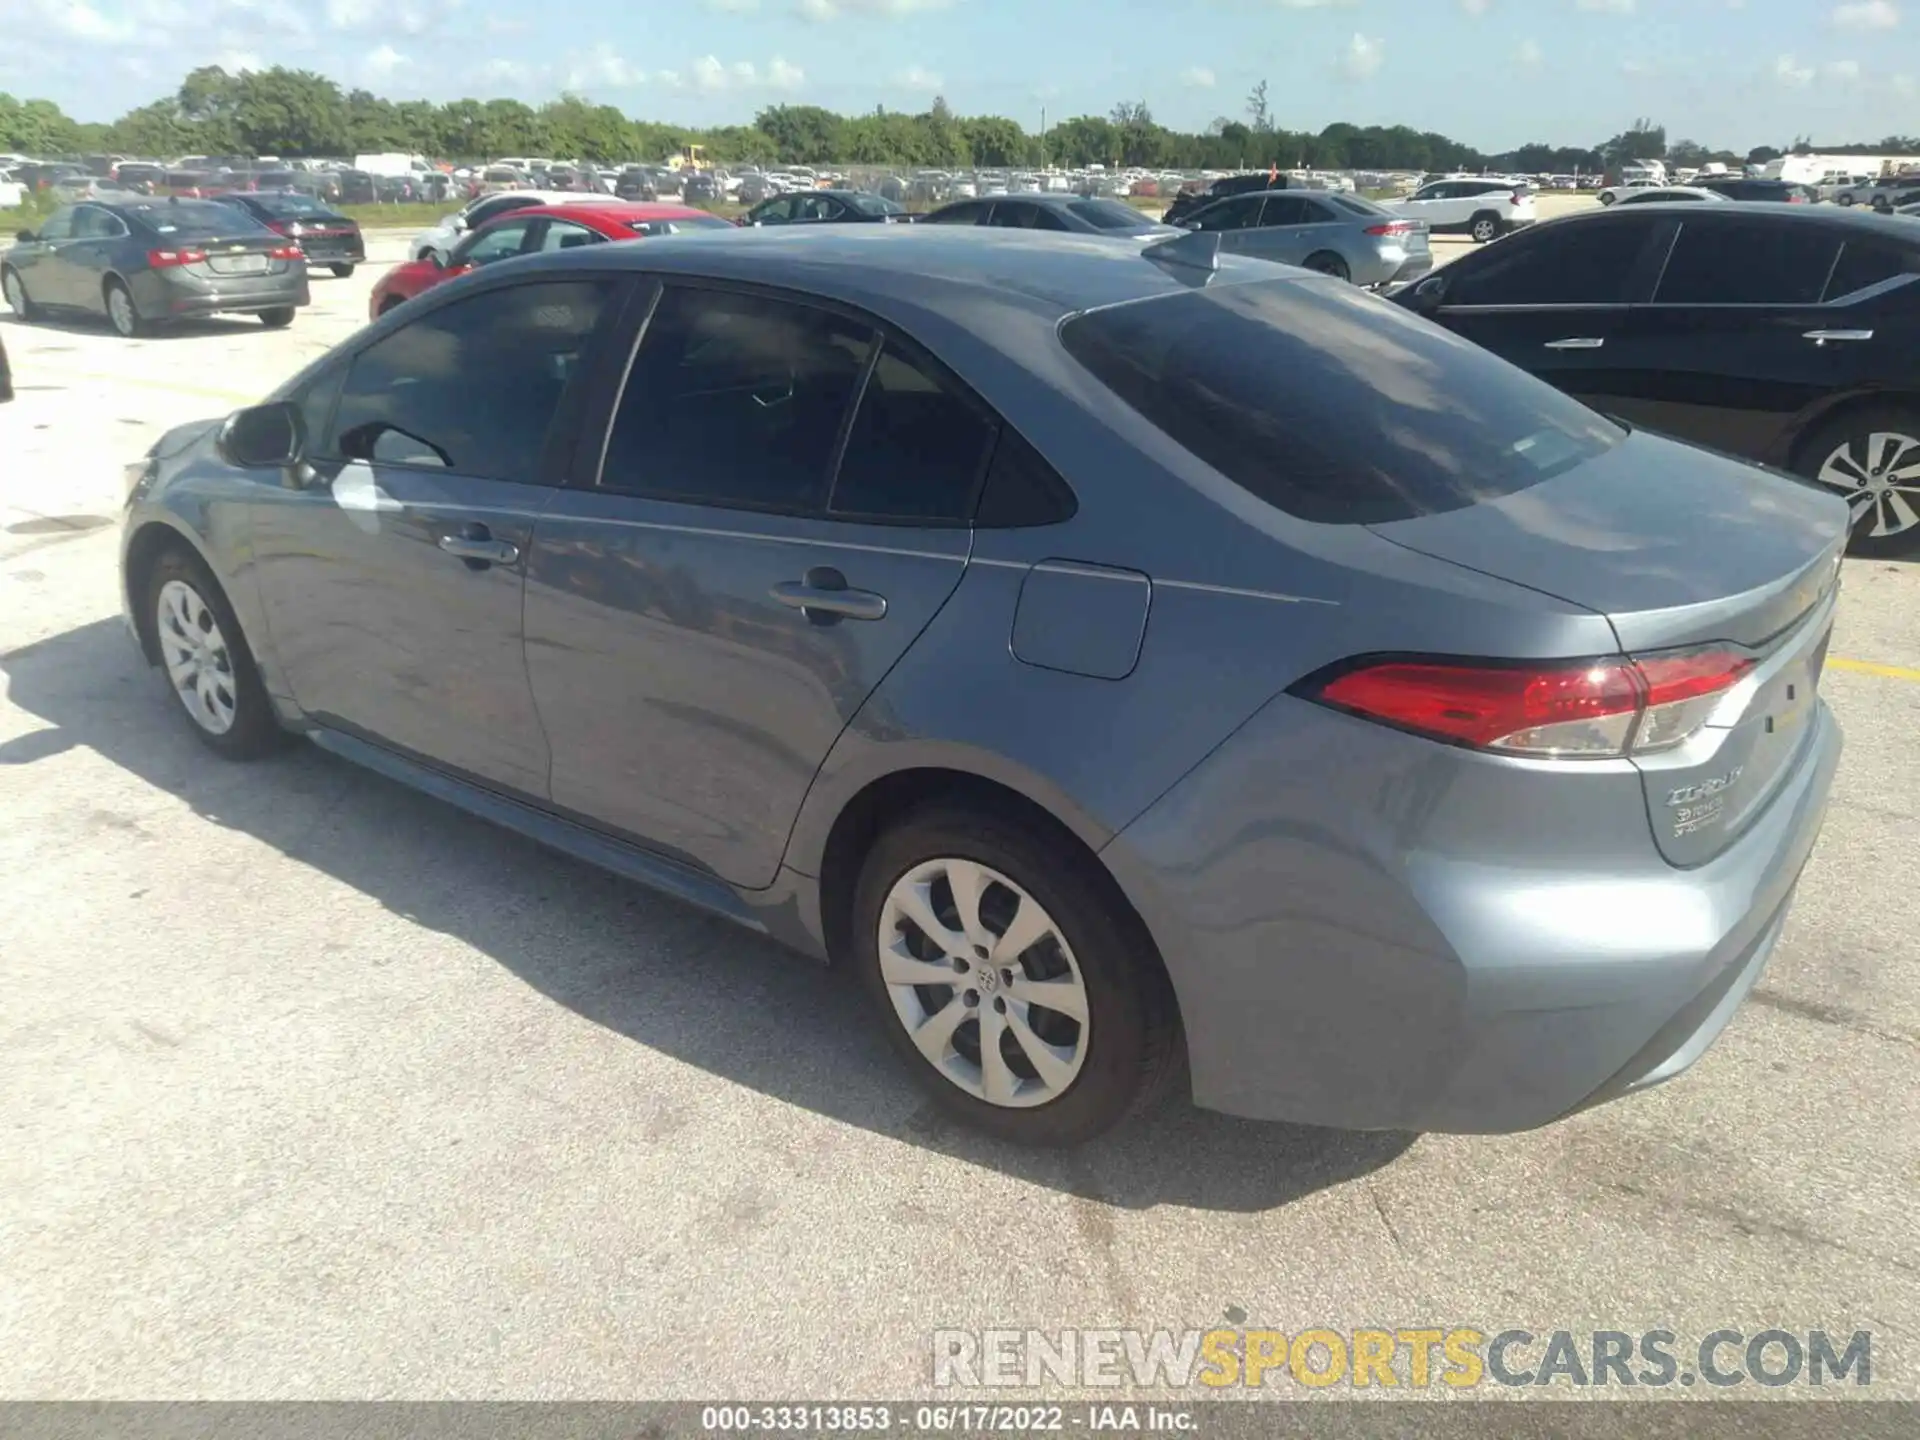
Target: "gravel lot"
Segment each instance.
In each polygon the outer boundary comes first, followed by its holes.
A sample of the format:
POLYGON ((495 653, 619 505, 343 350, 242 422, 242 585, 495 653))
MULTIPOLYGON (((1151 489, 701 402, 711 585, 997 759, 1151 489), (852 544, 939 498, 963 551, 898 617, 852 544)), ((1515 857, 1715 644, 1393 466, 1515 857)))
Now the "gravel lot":
POLYGON ((843 981, 718 922, 578 865, 311 750, 246 768, 221 764, 193 741, 116 620, 114 569, 120 467, 167 425, 242 403, 359 326, 376 264, 347 281, 315 279, 315 305, 282 334, 236 319, 130 344, 97 327, 5 324, 20 399, 0 412, 0 1338, 0 1394, 15 1397, 879 1397, 927 1391, 936 1327, 1473 1325, 1481 1329, 1872 1330, 1874 1395, 1920 1397, 1920 1283, 1911 1204, 1920 1187, 1920 921, 1911 862, 1920 838, 1920 565, 1852 562, 1825 689, 1849 736, 1833 807, 1781 947, 1750 1004, 1694 1072, 1665 1089, 1517 1138, 1353 1135, 1241 1123, 1179 1107, 1115 1140, 1066 1157, 1012 1152, 944 1127, 903 1081, 843 981))

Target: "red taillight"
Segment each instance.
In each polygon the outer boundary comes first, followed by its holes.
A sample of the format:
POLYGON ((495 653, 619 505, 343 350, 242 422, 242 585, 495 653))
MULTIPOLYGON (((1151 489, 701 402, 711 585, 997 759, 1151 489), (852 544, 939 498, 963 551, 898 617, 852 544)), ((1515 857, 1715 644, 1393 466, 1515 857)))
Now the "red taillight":
POLYGON ((182 249, 157 249, 148 251, 147 258, 149 267, 155 269, 171 268, 204 262, 207 258, 207 252, 200 249, 184 248, 182 249))
POLYGON ((279 246, 269 252, 269 258, 277 260, 289 261, 305 259, 304 252, 298 243, 279 246))
POLYGON ((293 234, 297 228, 292 222, 282 221, 269 221, 266 226, 276 233, 283 235, 293 234))
POLYGON ((1787 203, 1806 203, 1806 197, 1798 193, 1790 193, 1787 199, 1787 203))
POLYGON ((1750 655, 1724 646, 1683 653, 1543 666, 1391 660, 1349 668, 1305 692, 1307 697, 1347 712, 1462 746, 1537 757, 1604 758, 1671 748, 1692 736, 1755 662, 1750 655))
POLYGON ((1364 233, 1371 236, 1399 236, 1412 233, 1415 227, 1411 222, 1399 221, 1394 221, 1367 228, 1364 233))
POLYGON ((1510 197, 1510 205, 1519 206, 1527 197, 1520 192, 1514 192, 1510 197))

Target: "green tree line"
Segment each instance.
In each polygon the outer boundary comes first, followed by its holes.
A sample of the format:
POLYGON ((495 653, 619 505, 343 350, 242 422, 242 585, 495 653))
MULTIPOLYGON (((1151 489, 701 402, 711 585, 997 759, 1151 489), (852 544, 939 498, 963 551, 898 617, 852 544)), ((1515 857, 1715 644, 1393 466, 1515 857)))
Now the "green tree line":
MULTIPOLYGON (((958 116, 940 97, 918 115, 886 110, 848 116, 810 105, 775 105, 760 110, 751 124, 702 129, 631 118, 615 107, 568 94, 535 107, 513 99, 396 102, 312 72, 281 67, 232 74, 210 65, 188 73, 176 92, 107 123, 76 122, 51 101, 0 94, 0 149, 44 156, 109 152, 163 158, 187 154, 313 157, 396 150, 467 162, 505 155, 538 155, 606 162, 663 160, 687 144, 701 144, 714 162, 848 163, 901 168, 1092 164, 1221 169, 1267 166, 1424 171, 1497 167, 1529 172, 1595 171, 1628 160, 1672 155, 1683 162, 1742 157, 1680 140, 1669 150, 1664 128, 1644 119, 1603 143, 1589 147, 1530 143, 1503 154, 1486 154, 1437 132, 1336 122, 1314 133, 1274 125, 1263 81, 1248 95, 1242 117, 1219 117, 1200 134, 1159 125, 1145 101, 1122 102, 1108 114, 1071 117, 1036 135, 1005 116, 958 116)), ((1763 147, 1750 153, 1767 157, 1781 152, 1763 147)))

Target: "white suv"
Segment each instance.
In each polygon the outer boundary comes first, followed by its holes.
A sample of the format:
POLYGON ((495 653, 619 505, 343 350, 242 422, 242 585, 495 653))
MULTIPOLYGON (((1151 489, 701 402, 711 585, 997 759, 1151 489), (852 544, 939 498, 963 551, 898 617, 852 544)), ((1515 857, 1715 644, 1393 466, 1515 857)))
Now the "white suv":
POLYGON ((408 245, 409 260, 420 260, 436 257, 443 263, 447 262, 454 247, 465 233, 514 210, 538 206, 581 203, 605 202, 608 197, 599 191, 546 191, 526 189, 485 194, 473 200, 461 210, 444 218, 439 224, 419 233, 408 245))
POLYGON ((1382 202, 1389 211, 1425 222, 1432 233, 1467 233, 1477 242, 1487 242, 1510 230, 1534 223, 1536 217, 1533 193, 1527 184, 1495 179, 1454 179, 1431 181, 1403 200, 1382 202))

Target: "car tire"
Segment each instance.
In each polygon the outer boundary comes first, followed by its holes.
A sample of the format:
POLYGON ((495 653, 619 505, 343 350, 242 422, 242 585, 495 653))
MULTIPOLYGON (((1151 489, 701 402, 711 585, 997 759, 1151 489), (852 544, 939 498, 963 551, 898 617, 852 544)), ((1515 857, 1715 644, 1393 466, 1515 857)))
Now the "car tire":
POLYGON ((292 737, 280 726, 239 623, 221 587, 201 560, 180 548, 168 548, 155 559, 145 580, 143 625, 148 628, 163 676, 195 735, 212 750, 230 760, 257 759, 285 746, 292 737))
POLYGON ((1342 257, 1332 252, 1319 252, 1306 258, 1302 263, 1303 268, 1344 281, 1351 281, 1350 268, 1342 257))
POLYGON ((138 338, 148 333, 150 328, 142 316, 128 286, 119 277, 109 277, 104 284, 102 294, 108 321, 117 334, 126 339, 138 338))
POLYGON ((1843 193, 1835 198, 1835 203, 1843 207, 1850 207, 1856 203, 1856 197, 1850 193, 1843 193))
POLYGON ((1598 203, 1603 207, 1613 205, 1618 197, 1608 192, 1601 192, 1597 197, 1598 203))
POLYGON ((1182 1053, 1172 989, 1149 940, 1091 856, 990 810, 944 804, 914 813, 881 835, 864 862, 853 903, 853 963, 889 1042, 937 1107, 957 1120, 1008 1142, 1037 1146, 1073 1146, 1090 1140, 1162 1097, 1182 1053), (955 898, 964 887, 977 897, 968 927, 955 898), (1017 954, 995 951, 1016 926, 1025 942, 1017 954), (981 1051, 982 1025, 990 1025, 998 1044, 981 1051), (929 915, 931 928, 921 929, 912 912, 929 915), (1044 992, 1058 1008, 1034 998, 1044 992), (966 931, 987 944, 969 944, 966 931))
POLYGON ((1875 558, 1904 556, 1920 553, 1920 410, 1898 406, 1875 406, 1846 413, 1809 435, 1797 451, 1796 472, 1847 497, 1854 513, 1848 548, 1853 555, 1875 558), (1895 481, 1903 470, 1912 470, 1913 479, 1895 481))
POLYGON ((9 267, 0 271, 0 291, 4 291, 6 303, 18 319, 26 323, 34 322, 40 317, 39 307, 32 302, 17 271, 9 267))
POLYGON ((383 317, 405 303, 405 297, 391 296, 383 301, 377 313, 376 318, 383 317))
POLYGON ((349 278, 354 274, 356 267, 353 263, 333 263, 329 268, 334 276, 341 279, 349 278))
POLYGON ((1477 243, 1487 243, 1498 237, 1502 233, 1503 225, 1499 217, 1491 211, 1484 211, 1476 214, 1470 220, 1468 229, 1472 239, 1477 243))
POLYGON ((268 309, 258 312, 258 317, 263 326, 270 329, 278 329, 287 327, 293 322, 296 312, 296 307, 287 306, 268 309))

